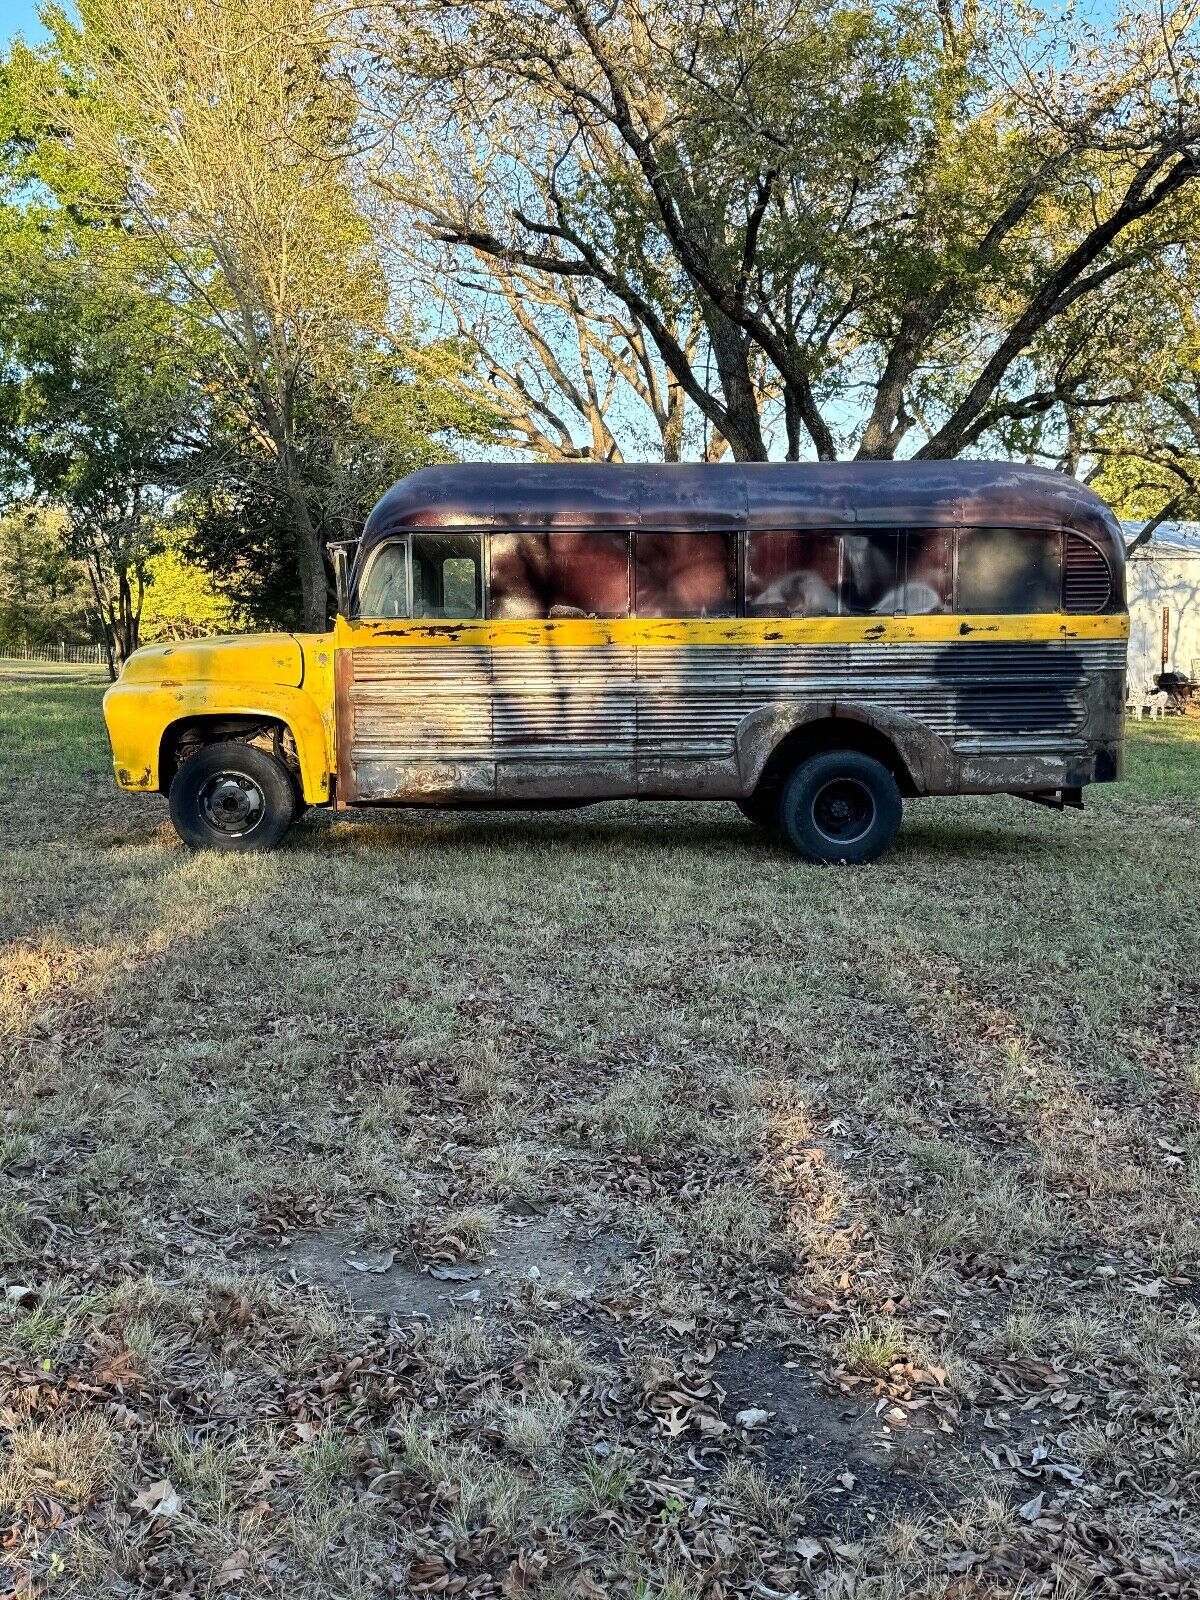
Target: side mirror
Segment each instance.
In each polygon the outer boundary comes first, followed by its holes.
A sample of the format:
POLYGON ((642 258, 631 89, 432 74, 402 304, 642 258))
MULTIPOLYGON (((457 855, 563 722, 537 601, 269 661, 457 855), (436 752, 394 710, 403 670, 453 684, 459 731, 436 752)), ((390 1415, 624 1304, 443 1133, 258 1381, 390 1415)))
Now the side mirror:
POLYGON ((349 617, 349 571, 348 548, 344 542, 329 545, 334 577, 337 612, 341 617, 349 617))

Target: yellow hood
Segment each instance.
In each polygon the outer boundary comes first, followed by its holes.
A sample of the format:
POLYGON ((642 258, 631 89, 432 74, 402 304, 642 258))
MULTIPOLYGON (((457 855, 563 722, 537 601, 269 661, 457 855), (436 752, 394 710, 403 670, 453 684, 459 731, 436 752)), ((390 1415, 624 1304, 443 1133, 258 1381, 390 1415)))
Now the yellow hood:
POLYGON ((297 640, 285 632, 240 636, 218 637, 178 643, 143 646, 130 656, 121 675, 122 683, 153 683, 165 687, 204 682, 266 683, 296 687, 302 683, 304 671, 303 653, 297 640))

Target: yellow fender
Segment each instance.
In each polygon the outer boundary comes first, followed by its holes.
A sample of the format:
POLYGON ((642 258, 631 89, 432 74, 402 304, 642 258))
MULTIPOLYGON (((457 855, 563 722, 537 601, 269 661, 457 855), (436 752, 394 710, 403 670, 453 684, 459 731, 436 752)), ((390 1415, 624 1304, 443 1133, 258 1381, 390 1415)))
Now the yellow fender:
POLYGON ((305 803, 318 804, 329 800, 335 763, 332 655, 328 639, 291 639, 278 649, 253 648, 259 641, 204 641, 205 645, 179 648, 152 647, 131 657, 121 677, 104 696, 104 713, 113 752, 114 773, 119 787, 134 791, 158 791, 162 785, 159 764, 164 735, 178 723, 200 717, 259 717, 283 722, 295 741, 305 803), (293 683, 264 681, 270 677, 293 677, 293 683), (189 676, 198 667, 203 676, 189 676))

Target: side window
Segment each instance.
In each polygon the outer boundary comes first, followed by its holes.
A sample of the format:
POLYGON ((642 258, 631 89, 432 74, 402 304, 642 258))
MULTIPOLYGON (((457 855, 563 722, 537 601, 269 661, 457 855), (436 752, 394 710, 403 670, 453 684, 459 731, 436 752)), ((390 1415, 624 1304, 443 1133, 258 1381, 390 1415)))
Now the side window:
POLYGON ((629 615, 629 534, 605 531, 593 533, 539 533, 490 535, 490 614, 497 618, 616 617, 629 615))
POLYGON ((911 615, 951 612, 954 608, 954 562, 955 530, 949 526, 929 529, 911 529, 907 535, 907 557, 904 611, 911 615))
POLYGON ((988 528, 959 529, 957 567, 957 610, 961 613, 1021 614, 1053 612, 1059 610, 1062 582, 1060 533, 1034 529, 988 528))
POLYGON ((898 581, 899 533, 892 531, 874 531, 842 534, 841 614, 849 615, 893 614, 901 608, 902 596, 898 581))
POLYGON ((839 540, 837 533, 822 531, 769 531, 752 531, 747 535, 746 611, 747 615, 784 617, 833 616, 838 614, 839 540))
POLYGON ((413 617, 466 620, 482 617, 483 612, 481 539, 479 535, 415 533, 412 540, 413 560, 413 617))
POLYGON ((636 614, 641 617, 720 617, 737 615, 736 535, 721 533, 671 533, 639 532, 634 535, 634 582, 636 614))
POLYGON ((401 542, 382 544, 371 557, 360 586, 358 613, 362 618, 403 618, 408 616, 407 582, 407 545, 401 542))

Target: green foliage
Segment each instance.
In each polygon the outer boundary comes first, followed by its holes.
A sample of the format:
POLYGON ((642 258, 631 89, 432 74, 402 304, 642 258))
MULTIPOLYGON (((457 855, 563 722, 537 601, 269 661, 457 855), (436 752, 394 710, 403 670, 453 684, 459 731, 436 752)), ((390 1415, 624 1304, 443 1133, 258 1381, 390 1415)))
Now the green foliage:
POLYGON ((249 618, 227 594, 218 589, 210 574, 194 560, 188 560, 186 537, 178 528, 165 533, 160 548, 146 563, 146 588, 141 617, 141 637, 144 642, 193 638, 219 633, 243 631, 249 626, 249 618))
POLYGON ((140 598, 166 522, 181 508, 188 526, 186 549, 235 608, 261 621, 321 623, 325 604, 324 541, 354 533, 380 490, 414 465, 446 455, 456 435, 485 431, 478 412, 443 377, 456 364, 452 346, 419 351, 403 310, 391 304, 347 158, 355 109, 342 75, 332 69, 330 18, 320 0, 275 0, 251 14, 207 0, 186 13, 162 0, 83 0, 77 22, 56 6, 45 11, 50 40, 34 52, 17 45, 0 76, 0 424, 7 425, 0 463, 11 493, 65 507, 74 547, 102 591, 119 655, 136 641, 140 598))
POLYGON ((0 518, 0 648, 8 650, 32 649, 61 642, 72 644, 89 642, 94 636, 95 620, 94 600, 81 567, 70 556, 67 546, 67 532, 63 514, 34 505, 17 506, 0 518))

